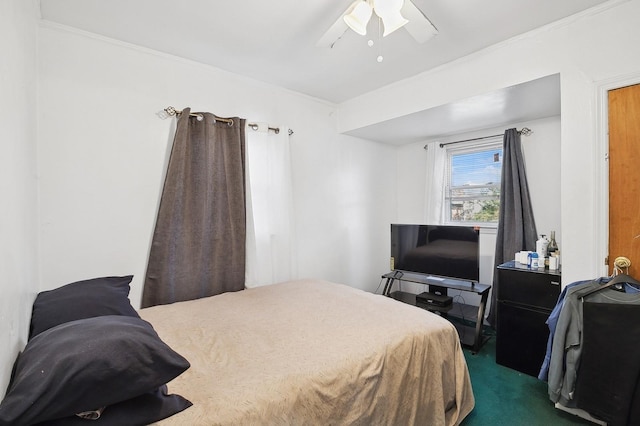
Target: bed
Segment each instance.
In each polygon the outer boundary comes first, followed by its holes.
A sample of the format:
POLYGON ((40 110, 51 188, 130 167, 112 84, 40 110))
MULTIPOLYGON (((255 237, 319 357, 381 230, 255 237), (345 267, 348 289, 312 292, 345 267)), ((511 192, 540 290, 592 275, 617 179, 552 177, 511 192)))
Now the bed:
POLYGON ((159 426, 182 425, 245 425, 253 424, 304 425, 458 425, 473 408, 474 400, 469 374, 456 330, 447 320, 421 309, 343 285, 317 280, 300 280, 139 310, 141 318, 151 323, 162 340, 189 361, 191 367, 168 383, 169 392, 181 395, 193 403, 192 407, 154 424, 159 426))
POLYGON ((474 398, 466 364, 455 327, 439 316, 387 297, 324 281, 310 280, 293 281, 195 300, 135 310, 128 299, 132 275, 92 278, 38 293, 33 305, 28 342, 16 359, 6 395, 0 403, 0 426, 34 425, 43 426, 204 425, 456 425, 474 408, 474 398))

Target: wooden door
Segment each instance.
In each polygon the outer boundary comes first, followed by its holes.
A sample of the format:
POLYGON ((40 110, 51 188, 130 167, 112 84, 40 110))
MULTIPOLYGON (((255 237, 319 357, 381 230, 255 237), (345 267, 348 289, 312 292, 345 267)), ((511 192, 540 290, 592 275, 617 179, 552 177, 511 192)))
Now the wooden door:
POLYGON ((617 257, 622 256, 629 258, 632 264, 629 270, 629 274, 640 279, 640 83, 632 86, 625 87, 609 91, 608 111, 609 133, 609 272, 612 273, 614 261, 617 257))

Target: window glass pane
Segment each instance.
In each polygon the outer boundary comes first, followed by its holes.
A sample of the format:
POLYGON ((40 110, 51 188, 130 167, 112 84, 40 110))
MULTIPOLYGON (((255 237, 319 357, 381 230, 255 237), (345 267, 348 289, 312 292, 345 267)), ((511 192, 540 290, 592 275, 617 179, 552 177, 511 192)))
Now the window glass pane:
POLYGON ((447 199, 445 205, 448 211, 448 221, 455 222, 493 223, 498 222, 500 195, 500 183, 502 164, 502 149, 501 144, 492 143, 460 151, 452 150, 449 154, 448 188, 445 192, 447 199))
POLYGON ((452 200, 450 206, 450 220, 457 222, 486 222, 490 223, 498 221, 499 211, 499 199, 497 200, 468 200, 462 201, 456 200, 452 200))
POLYGON ((502 149, 500 149, 459 154, 452 156, 451 179, 452 186, 475 185, 499 184, 502 164, 502 149))

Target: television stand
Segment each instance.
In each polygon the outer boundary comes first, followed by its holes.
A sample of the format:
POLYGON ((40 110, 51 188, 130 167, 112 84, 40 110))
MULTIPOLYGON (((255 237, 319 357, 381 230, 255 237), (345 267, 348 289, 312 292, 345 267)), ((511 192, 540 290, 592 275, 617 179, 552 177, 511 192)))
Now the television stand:
POLYGON ((490 337, 483 334, 483 327, 485 308, 491 286, 490 285, 439 277, 434 277, 423 274, 395 271, 382 275, 382 278, 386 278, 383 294, 405 303, 412 304, 437 313, 448 319, 456 319, 456 321, 451 321, 458 330, 462 345, 471 349, 474 355, 490 337), (426 306, 416 303, 416 295, 411 293, 399 291, 391 291, 395 281, 404 281, 426 285, 428 289, 427 291, 446 296, 449 289, 475 293, 479 295, 481 299, 478 307, 454 302, 451 306, 441 309, 436 306, 426 306), (473 326, 465 324, 465 322, 474 322, 473 326))

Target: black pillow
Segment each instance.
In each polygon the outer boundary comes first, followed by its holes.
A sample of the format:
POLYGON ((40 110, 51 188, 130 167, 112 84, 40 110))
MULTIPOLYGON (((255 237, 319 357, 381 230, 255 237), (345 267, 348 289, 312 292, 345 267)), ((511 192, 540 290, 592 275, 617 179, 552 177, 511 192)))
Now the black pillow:
POLYGON ((116 404, 155 390, 179 375, 191 366, 187 360, 173 350, 160 339, 150 324, 139 318, 123 316, 103 316, 64 323, 39 334, 28 343, 16 362, 15 374, 4 399, 0 405, 0 425, 13 425, 30 424, 74 415, 78 413, 116 404))
POLYGON ((104 277, 75 282, 52 290, 39 293, 33 305, 29 339, 48 329, 70 321, 106 315, 121 315, 139 318, 138 314, 131 305, 128 297, 130 290, 130 283, 133 275, 118 277, 104 277))
POLYGON ((85 426, 89 425, 102 426, 141 426, 150 424, 161 420, 171 416, 191 406, 193 404, 181 396, 175 394, 167 395, 167 387, 164 385, 152 392, 149 392, 135 398, 106 407, 99 418, 95 420, 88 420, 75 416, 67 417, 60 419, 38 423, 38 426, 85 426))

